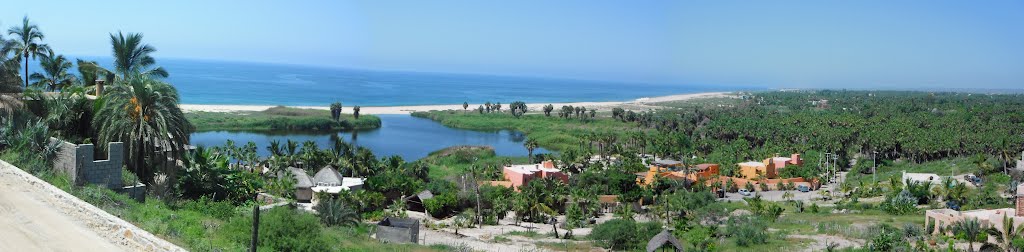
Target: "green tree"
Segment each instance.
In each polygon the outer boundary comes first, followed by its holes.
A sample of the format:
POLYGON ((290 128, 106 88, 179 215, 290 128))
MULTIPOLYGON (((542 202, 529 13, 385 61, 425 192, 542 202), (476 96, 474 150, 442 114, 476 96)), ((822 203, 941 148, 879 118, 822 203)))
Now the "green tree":
POLYGON ((95 92, 96 87, 93 87, 98 79, 104 79, 108 84, 112 84, 114 75, 105 69, 104 69, 95 61, 90 61, 79 59, 76 60, 77 69, 79 76, 78 80, 80 85, 89 89, 93 90, 93 94, 97 94, 95 92))
MULTIPOLYGON (((526 104, 524 102, 520 101, 516 101, 509 104, 510 111, 514 117, 518 118, 527 112, 528 109, 526 104)), ((500 108, 500 103, 499 106, 500 108)))
POLYGON ((254 199, 257 192, 262 187, 262 181, 258 173, 233 169, 229 167, 230 160, 228 156, 213 150, 201 146, 183 156, 184 169, 175 186, 175 190, 182 198, 191 199, 209 198, 217 201, 224 200, 230 200, 237 203, 254 199))
POLYGON ((98 125, 98 134, 99 142, 125 142, 128 163, 138 177, 148 184, 153 182, 154 170, 146 162, 148 157, 156 163, 166 161, 157 159, 156 153, 169 152, 173 154, 180 153, 189 136, 192 127, 178 106, 179 97, 175 88, 168 84, 142 76, 136 76, 113 86, 103 99, 103 105, 94 118, 94 125, 98 125))
POLYGON ((139 33, 126 33, 119 32, 116 34, 110 34, 110 38, 113 51, 115 72, 121 75, 122 80, 135 75, 139 75, 165 78, 169 76, 168 72, 162 67, 154 67, 156 61, 150 54, 156 51, 155 48, 142 42, 143 35, 139 33))
POLYGON ((956 222, 952 224, 951 228, 956 237, 969 243, 969 251, 975 251, 973 245, 974 243, 984 241, 986 237, 985 236, 985 230, 981 226, 980 222, 976 219, 972 218, 969 218, 956 222))
POLYGON ((1004 215, 1001 224, 998 229, 995 225, 986 229, 985 232, 989 235, 995 237, 995 239, 1004 250, 1010 251, 1014 248, 1012 244, 1014 238, 1021 237, 1021 234, 1024 233, 1024 226, 1016 227, 1014 219, 1005 214, 1004 215))
POLYGON ((15 36, 10 45, 5 46, 8 50, 13 51, 15 58, 21 58, 24 65, 24 69, 25 87, 28 87, 29 83, 28 65, 30 56, 33 59, 46 55, 49 51, 49 46, 41 42, 45 36, 40 30, 38 26, 30 22, 27 16, 23 18, 22 26, 13 26, 8 30, 8 34, 15 36))
POLYGON ((328 194, 322 193, 318 198, 322 200, 314 207, 323 225, 330 226, 355 226, 359 224, 359 214, 342 199, 335 198, 328 194))
POLYGON ((334 121, 338 121, 340 117, 342 110, 342 103, 340 102, 335 102, 331 104, 330 105, 330 109, 332 118, 334 121))
POLYGON ((530 163, 534 162, 533 157, 534 159, 533 152, 534 150, 539 147, 539 146, 536 140, 532 138, 527 138, 524 142, 524 146, 528 151, 528 158, 530 163))
POLYGON ((75 77, 68 72, 72 67, 72 63, 62 55, 55 55, 54 51, 50 51, 41 57, 39 62, 43 73, 33 73, 29 78, 35 82, 37 86, 44 87, 51 91, 55 91, 72 85, 75 81, 75 77))

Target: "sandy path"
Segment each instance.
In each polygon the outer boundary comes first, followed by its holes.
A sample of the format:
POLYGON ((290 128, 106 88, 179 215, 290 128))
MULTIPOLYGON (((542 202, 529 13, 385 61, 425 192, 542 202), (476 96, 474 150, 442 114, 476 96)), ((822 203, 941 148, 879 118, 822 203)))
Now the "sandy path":
POLYGON ((0 251, 125 251, 120 247, 110 242, 82 224, 70 218, 55 207, 48 204, 46 200, 39 197, 39 192, 32 190, 33 187, 23 180, 12 176, 0 173, 0 238, 0 251))
POLYGON ((452 233, 433 230, 427 228, 421 227, 420 234, 423 240, 422 245, 431 245, 438 244, 455 246, 464 245, 475 251, 513 252, 526 251, 547 251, 537 247, 533 244, 527 242, 516 240, 509 243, 501 243, 490 241, 486 241, 473 237, 467 237, 457 236, 452 233))
MULTIPOLYGON (((707 98, 724 97, 729 96, 729 92, 709 92, 707 93, 681 94, 648 98, 642 98, 630 101, 592 102, 550 103, 546 103, 540 102, 527 104, 529 111, 541 111, 543 106, 551 103, 557 111, 561 106, 568 105, 576 107, 579 106, 601 110, 608 110, 614 107, 624 106, 631 109, 654 108, 651 103, 671 101, 677 101, 700 98, 707 98)), ((404 106, 375 106, 361 107, 360 113, 365 114, 407 114, 417 111, 444 110, 463 110, 462 104, 452 104, 448 105, 426 105, 404 106)), ((261 111, 275 106, 271 105, 212 105, 190 104, 181 104, 180 108, 186 112, 198 111, 215 112, 257 111, 261 111)), ((329 110, 328 106, 290 106, 290 107, 314 109, 329 110)), ((351 113, 352 106, 345 106, 342 113, 351 113)), ((481 104, 470 104, 469 109, 475 109, 481 104)), ((507 109, 507 104, 503 104, 503 110, 507 109)))
POLYGON ((788 238, 807 239, 814 241, 810 243, 807 248, 804 248, 799 251, 825 251, 830 244, 836 244, 836 249, 851 248, 856 248, 864 245, 865 241, 858 239, 850 239, 840 236, 819 234, 813 235, 800 235, 790 234, 788 238))

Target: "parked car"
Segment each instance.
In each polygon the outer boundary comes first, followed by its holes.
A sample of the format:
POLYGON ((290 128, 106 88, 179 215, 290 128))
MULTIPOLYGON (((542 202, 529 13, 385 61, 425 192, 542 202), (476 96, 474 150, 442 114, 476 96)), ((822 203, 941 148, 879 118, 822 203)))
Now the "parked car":
POLYGON ((982 183, 982 179, 979 177, 972 174, 967 174, 964 179, 976 186, 980 186, 982 183))
POLYGON ((808 192, 810 191, 810 187, 806 185, 799 185, 795 188, 799 191, 802 192, 808 192))
POLYGON ((744 196, 751 196, 751 192, 749 190, 745 189, 739 189, 738 193, 744 196))

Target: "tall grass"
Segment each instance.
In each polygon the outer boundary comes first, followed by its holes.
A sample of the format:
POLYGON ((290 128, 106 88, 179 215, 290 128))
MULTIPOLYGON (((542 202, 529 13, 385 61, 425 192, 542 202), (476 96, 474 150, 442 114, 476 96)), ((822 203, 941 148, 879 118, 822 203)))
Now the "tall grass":
POLYGON ((274 130, 350 130, 379 128, 381 124, 380 118, 372 115, 360 115, 359 120, 350 114, 342 114, 337 122, 331 119, 330 111, 322 110, 291 108, 278 106, 262 111, 236 112, 192 112, 186 113, 186 118, 195 126, 197 131, 222 130, 249 130, 253 131, 274 130))
POLYGON ((585 140, 584 135, 589 132, 610 132, 622 134, 640 129, 635 125, 610 118, 598 117, 585 122, 578 119, 567 119, 554 116, 547 117, 541 114, 531 114, 517 118, 507 113, 489 113, 481 114, 473 112, 451 111, 431 111, 429 112, 414 112, 413 116, 431 119, 449 127, 474 130, 514 130, 523 132, 537 141, 539 145, 549 150, 560 151, 579 146, 581 141, 585 140))

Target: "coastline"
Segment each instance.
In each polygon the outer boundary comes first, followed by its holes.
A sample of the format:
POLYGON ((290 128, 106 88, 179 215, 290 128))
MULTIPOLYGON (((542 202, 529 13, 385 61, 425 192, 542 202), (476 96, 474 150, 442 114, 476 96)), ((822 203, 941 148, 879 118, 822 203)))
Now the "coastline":
MULTIPOLYGON (((729 97, 731 92, 706 92, 700 93, 680 94, 636 99, 628 101, 584 102, 552 103, 527 103, 529 111, 541 111, 544 105, 551 104, 557 109, 562 106, 583 106, 589 108, 604 110, 626 106, 638 108, 654 108, 651 103, 688 100, 695 99, 729 97)), ((384 115, 391 114, 408 114, 419 111, 442 110, 463 110, 462 104, 449 104, 445 105, 421 105, 399 106, 371 106, 361 107, 360 114, 384 115)), ((252 111, 261 111, 278 105, 218 105, 196 104, 180 104, 179 107, 185 112, 229 112, 252 111)), ((286 106, 289 107, 307 109, 329 110, 329 106, 286 106)), ((344 106, 342 113, 352 113, 352 106, 344 106)), ((470 104, 469 109, 475 109, 481 104, 470 104)))

